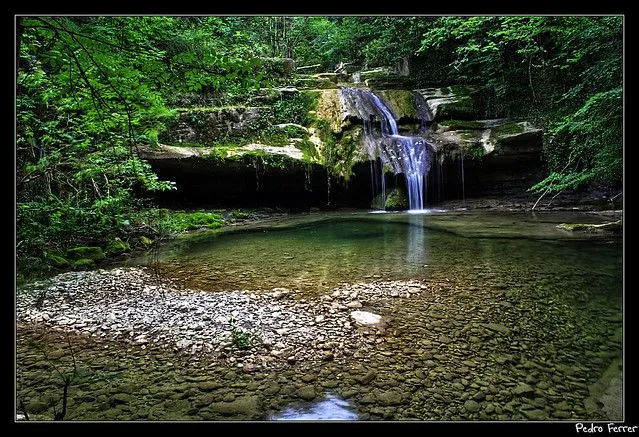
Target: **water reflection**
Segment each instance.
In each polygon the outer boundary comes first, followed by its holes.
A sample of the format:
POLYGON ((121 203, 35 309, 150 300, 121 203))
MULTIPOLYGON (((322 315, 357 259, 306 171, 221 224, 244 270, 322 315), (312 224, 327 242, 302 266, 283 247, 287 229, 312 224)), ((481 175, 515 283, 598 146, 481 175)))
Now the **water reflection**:
POLYGON ((424 222, 424 217, 419 215, 410 215, 409 219, 406 260, 410 264, 421 265, 426 264, 426 246, 424 222))
POLYGON ((357 420, 359 417, 357 413, 350 408, 352 408, 349 402, 331 394, 326 394, 324 399, 318 402, 313 403, 298 408, 290 407, 281 412, 271 416, 269 420, 308 420, 312 421, 319 420, 357 420))

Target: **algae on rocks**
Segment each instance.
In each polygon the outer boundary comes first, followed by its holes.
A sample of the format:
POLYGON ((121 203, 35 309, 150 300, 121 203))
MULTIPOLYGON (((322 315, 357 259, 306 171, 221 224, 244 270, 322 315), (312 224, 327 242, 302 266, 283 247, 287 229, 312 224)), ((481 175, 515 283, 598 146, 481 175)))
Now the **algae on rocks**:
POLYGON ((102 249, 100 247, 80 246, 82 247, 77 247, 67 250, 67 257, 71 260, 75 261, 84 260, 89 259, 87 260, 98 261, 103 259, 106 257, 102 249))
POLYGON ((389 192, 386 198, 385 209, 389 211, 393 211, 408 210, 408 199, 405 192, 398 188, 395 188, 389 192))

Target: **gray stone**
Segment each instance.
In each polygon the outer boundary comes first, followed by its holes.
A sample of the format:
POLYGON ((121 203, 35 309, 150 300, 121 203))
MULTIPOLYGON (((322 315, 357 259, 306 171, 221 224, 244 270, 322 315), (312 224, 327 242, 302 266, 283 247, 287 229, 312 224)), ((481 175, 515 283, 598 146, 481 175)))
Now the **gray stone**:
POLYGON ((47 404, 38 399, 30 401, 27 405, 27 413, 38 414, 42 413, 47 410, 47 404))
POLYGON ((302 399, 309 401, 315 399, 316 395, 316 394, 315 390, 313 386, 304 386, 296 391, 296 396, 302 399))
POLYGON ((377 375, 376 371, 371 370, 364 375, 360 377, 356 377, 356 379, 360 384, 365 385, 369 384, 377 375))
POLYGON ((521 383, 515 387, 512 391, 513 394, 519 396, 530 396, 534 394, 534 390, 530 385, 523 383, 521 383))
POLYGON ((536 410, 522 410, 522 412, 527 419, 532 420, 547 420, 548 418, 547 414, 543 410, 539 410, 535 409, 536 410))
POLYGON ((480 406, 476 401, 468 399, 464 404, 464 408, 468 411, 472 413, 473 412, 477 412, 480 410, 480 406))
POLYGON ((354 311, 350 313, 350 316, 354 321, 357 325, 364 326, 373 326, 379 324, 381 321, 381 316, 373 313, 362 311, 354 311))
POLYGON ((204 381, 199 383, 198 382, 197 387, 201 390, 207 392, 223 387, 223 385, 217 382, 213 381, 204 381))
POLYGON ((242 415, 240 416, 253 416, 257 411, 259 402, 257 396, 246 396, 235 399, 233 402, 214 402, 207 408, 216 413, 226 416, 242 415))
POLYGON ((268 396, 271 396, 276 394, 280 391, 280 387, 279 384, 275 383, 271 383, 264 391, 264 394, 268 396))
POLYGON ((511 329, 503 325, 495 323, 485 323, 481 325, 493 331, 496 331, 501 333, 508 334, 510 333, 511 329))
POLYGON ((395 390, 387 390, 389 391, 378 392, 376 395, 377 401, 381 404, 386 406, 399 405, 403 403, 403 395, 401 391, 395 390))

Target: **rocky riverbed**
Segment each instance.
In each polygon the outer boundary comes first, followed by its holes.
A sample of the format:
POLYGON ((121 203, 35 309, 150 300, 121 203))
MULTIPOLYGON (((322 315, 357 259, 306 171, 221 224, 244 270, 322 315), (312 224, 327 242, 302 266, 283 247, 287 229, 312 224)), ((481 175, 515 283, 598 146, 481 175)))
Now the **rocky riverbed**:
POLYGON ((294 291, 282 288, 255 291, 241 290, 213 293, 178 288, 161 282, 144 268, 119 268, 86 272, 71 272, 57 276, 53 281, 37 283, 18 294, 17 317, 19 322, 44 324, 53 328, 90 336, 102 341, 123 340, 145 349, 149 344, 189 355, 194 361, 204 358, 247 369, 271 369, 301 361, 330 360, 350 355, 362 344, 382 342, 383 324, 362 325, 356 317, 363 307, 378 307, 393 298, 407 298, 428 291, 431 287, 415 281, 384 281, 350 284, 312 301, 298 297, 294 291), (238 350, 244 344, 234 344, 233 332, 245 334, 247 351, 238 350))
POLYGON ((63 375, 72 375, 66 419, 147 420, 264 420, 296 405, 307 406, 330 399, 347 400, 360 420, 572 420, 619 419, 620 409, 602 409, 591 398, 593 384, 603 388, 608 382, 601 376, 620 353, 621 316, 617 309, 595 299, 599 312, 575 312, 571 302, 576 299, 585 304, 578 292, 557 296, 540 285, 548 278, 530 272, 527 283, 490 272, 474 272, 474 280, 461 282, 442 277, 426 280, 388 281, 373 278, 368 282, 345 283, 315 297, 284 289, 226 291, 214 293, 184 289, 159 278, 145 268, 120 268, 67 274, 20 289, 17 296, 18 346, 18 399, 33 419, 50 419, 61 410, 63 375), (233 343, 231 316, 236 320, 236 330, 249 333, 253 343, 245 350, 233 343), (376 326, 360 326, 353 316, 362 311, 382 316, 376 326))

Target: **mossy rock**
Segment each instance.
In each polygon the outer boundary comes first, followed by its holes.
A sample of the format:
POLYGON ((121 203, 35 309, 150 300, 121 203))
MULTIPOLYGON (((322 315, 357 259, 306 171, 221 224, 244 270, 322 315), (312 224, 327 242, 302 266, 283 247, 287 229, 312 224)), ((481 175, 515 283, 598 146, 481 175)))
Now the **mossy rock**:
POLYGON ((138 239, 139 243, 146 247, 150 247, 154 242, 151 238, 144 236, 140 236, 138 239))
POLYGON ((83 246, 81 247, 77 247, 67 250, 67 257, 71 260, 76 261, 88 259, 94 261, 102 260, 106 257, 103 251, 100 247, 95 247, 83 246))
POLYGON ((494 127, 491 131, 490 136, 491 140, 497 140, 501 136, 518 134, 524 132, 524 127, 521 123, 515 122, 510 122, 494 127))
POLYGON ((85 270, 91 268, 95 266, 95 261, 91 259, 85 258, 84 259, 80 259, 76 261, 74 261, 73 266, 74 269, 79 270, 85 270))
POLYGON ((130 243, 126 242, 117 237, 109 243, 106 249, 106 253, 110 255, 118 255, 127 252, 131 250, 130 243))
POLYGON ((406 193, 399 189, 395 188, 389 192, 386 198, 385 209, 390 211, 408 210, 408 199, 406 193))
POLYGON ((440 104, 436 113, 436 119, 439 120, 453 119, 467 121, 475 120, 479 117, 478 110, 472 98, 467 96, 464 96, 455 100, 440 104))
POLYGON ((467 120, 446 120, 439 122, 439 126, 446 126, 450 130, 474 130, 481 129, 485 128, 485 124, 481 121, 467 120))
POLYGON ((397 119, 418 119, 417 108, 415 97, 412 91, 404 90, 382 90, 375 93, 382 98, 397 119))
POLYGON ((54 266, 53 267, 61 269, 65 269, 71 267, 71 263, 66 259, 63 257, 59 255, 53 254, 47 254, 46 258, 50 265, 54 266))
POLYGON ((572 232, 582 232, 591 233, 604 232, 621 233, 623 230, 622 220, 617 220, 619 221, 600 224, 592 224, 570 223, 564 223, 557 225, 557 228, 572 232))

